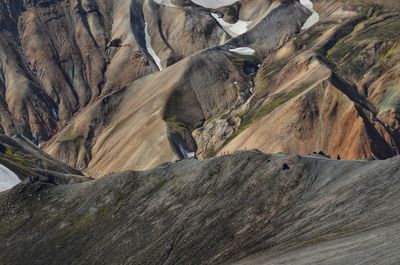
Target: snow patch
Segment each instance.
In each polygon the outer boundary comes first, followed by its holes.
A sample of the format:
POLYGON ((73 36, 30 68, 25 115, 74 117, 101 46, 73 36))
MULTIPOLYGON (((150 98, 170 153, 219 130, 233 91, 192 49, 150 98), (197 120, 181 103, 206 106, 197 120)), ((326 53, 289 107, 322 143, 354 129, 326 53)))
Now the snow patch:
POLYGON ((228 51, 235 53, 243 55, 251 56, 255 54, 255 50, 252 49, 248 47, 241 47, 237 48, 231 49, 228 51))
POLYGON ((180 144, 179 143, 179 147, 180 151, 182 154, 184 158, 184 159, 188 159, 196 157, 195 156, 195 152, 191 152, 187 150, 180 144))
POLYGON ((161 65, 161 60, 156 53, 152 47, 151 42, 151 38, 148 31, 148 26, 146 22, 145 25, 145 36, 146 46, 147 50, 152 57, 154 61, 157 65, 160 71, 163 70, 162 63, 161 65))
POLYGON ((16 174, 6 167, 0 164, 0 192, 8 190, 12 188, 21 182, 21 181, 16 174))
POLYGON ((176 7, 175 5, 171 3, 171 0, 154 0, 158 5, 162 5, 168 7, 176 7))
POLYGON ((238 0, 192 0, 193 3, 197 4, 206 8, 213 8, 213 9, 231 5, 238 1, 241 2, 238 0))
POLYGON ((51 113, 54 119, 57 120, 59 119, 58 116, 56 108, 52 108, 51 111, 51 113))
POLYGON ((310 16, 302 27, 302 30, 305 30, 311 27, 316 24, 319 20, 320 19, 319 14, 315 11, 313 7, 313 3, 309 0, 300 0, 300 3, 313 13, 312 14, 311 16, 310 16))
POLYGON ((211 13, 211 14, 226 32, 233 37, 235 37, 244 33, 247 32, 249 24, 253 21, 249 21, 239 20, 235 23, 234 24, 228 23, 223 20, 223 18, 219 17, 219 15, 215 13, 211 13))

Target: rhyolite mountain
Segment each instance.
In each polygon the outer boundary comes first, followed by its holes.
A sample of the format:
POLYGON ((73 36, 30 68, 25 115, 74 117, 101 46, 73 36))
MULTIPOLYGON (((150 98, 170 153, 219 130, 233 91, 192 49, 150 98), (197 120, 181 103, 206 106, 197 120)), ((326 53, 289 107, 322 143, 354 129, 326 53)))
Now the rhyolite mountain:
POLYGON ((307 154, 317 151, 345 159, 390 158, 400 153, 399 132, 399 33, 399 3, 395 1, 303 1, 174 1, 133 0, 105 1, 2 1, 0 5, 0 119, 1 131, 8 136, 22 135, 39 145, 53 157, 96 176, 101 176, 114 171, 149 169, 161 163, 183 158, 194 152, 200 158, 212 157, 222 153, 254 148, 266 152, 294 154, 307 154), (230 51, 242 47, 249 47, 256 52, 250 55, 230 51))
POLYGON ((393 0, 126 0, 0 0, 0 264, 322 264, 400 264, 400 214, 398 210, 400 181, 400 1, 393 0))

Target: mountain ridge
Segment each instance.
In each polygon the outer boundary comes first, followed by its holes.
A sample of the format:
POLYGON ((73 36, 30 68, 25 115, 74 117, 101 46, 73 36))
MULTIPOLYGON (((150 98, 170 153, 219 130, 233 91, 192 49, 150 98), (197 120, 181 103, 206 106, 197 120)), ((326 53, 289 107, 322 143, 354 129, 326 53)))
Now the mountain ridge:
POLYGON ((16 264, 58 264, 63 261, 78 264, 152 264, 160 262, 165 264, 275 264, 279 261, 294 264, 335 264, 344 260, 369 264, 386 261, 391 265, 398 257, 397 245, 399 216, 396 210, 399 186, 399 160, 395 158, 385 161, 336 161, 321 157, 306 157, 262 154, 258 151, 247 151, 202 161, 192 159, 163 165, 151 171, 115 173, 101 179, 80 184, 57 186, 40 181, 18 185, 11 190, 0 194, 2 208, 0 234, 2 251, 0 258, 2 262, 16 264), (342 254, 332 259, 332 249, 342 254), (382 247, 381 234, 385 236, 386 247, 382 247), (343 250, 344 239, 351 247, 343 250), (357 255, 367 246, 370 251, 357 255), (375 255, 377 251, 384 251, 385 255, 375 255), (52 233, 42 233, 51 227, 52 233), (369 240, 363 240, 365 233, 369 240))

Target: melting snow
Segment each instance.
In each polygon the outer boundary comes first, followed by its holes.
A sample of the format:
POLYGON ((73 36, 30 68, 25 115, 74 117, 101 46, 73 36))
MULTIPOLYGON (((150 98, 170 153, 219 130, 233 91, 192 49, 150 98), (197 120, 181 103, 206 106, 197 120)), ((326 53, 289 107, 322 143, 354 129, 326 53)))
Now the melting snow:
POLYGON ((162 5, 168 7, 176 7, 175 5, 171 3, 171 0, 154 0, 157 4, 162 5))
POLYGON ((58 116, 56 108, 52 108, 51 111, 52 115, 54 119, 58 120, 58 116))
POLYGON ((195 152, 190 152, 183 147, 183 146, 179 144, 179 148, 181 152, 184 157, 184 159, 193 158, 195 157, 195 152))
POLYGON ((311 27, 316 24, 319 20, 320 19, 319 14, 315 11, 313 7, 313 3, 309 0, 300 0, 300 3, 312 12, 312 15, 310 16, 302 27, 302 30, 305 30, 311 27))
POLYGON ((206 8, 220 8, 218 7, 228 6, 233 4, 239 0, 192 0, 192 2, 197 4, 206 8))
POLYGON ((238 47, 240 48, 231 49, 228 51, 235 53, 241 54, 242 55, 246 55, 250 56, 255 54, 255 50, 252 49, 248 47, 238 47))
POLYGON ((228 32, 228 34, 232 36, 233 37, 235 37, 248 31, 248 25, 252 22, 250 21, 238 20, 237 22, 233 24, 225 22, 218 14, 212 13, 210 14, 214 17, 224 30, 228 32))
POLYGON ((8 190, 20 183, 21 181, 15 173, 10 170, 6 167, 0 164, 0 192, 8 190))
POLYGON ((163 70, 162 63, 161 65, 161 60, 157 55, 153 48, 152 47, 151 42, 151 38, 148 31, 148 26, 146 22, 145 24, 145 33, 146 47, 149 53, 152 57, 154 61, 157 65, 160 71, 163 70))

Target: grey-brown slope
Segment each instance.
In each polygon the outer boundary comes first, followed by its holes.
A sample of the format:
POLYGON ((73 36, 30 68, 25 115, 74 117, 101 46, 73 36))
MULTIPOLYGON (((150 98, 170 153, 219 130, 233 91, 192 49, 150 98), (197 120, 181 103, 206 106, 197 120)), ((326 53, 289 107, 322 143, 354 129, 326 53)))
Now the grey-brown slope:
POLYGON ((0 164, 15 172, 22 181, 33 181, 38 180, 50 182, 54 184, 64 184, 88 181, 89 179, 83 176, 82 172, 69 166, 66 164, 56 160, 47 154, 23 136, 19 136, 9 137, 0 133, 0 164))
POLYGON ((275 254, 280 254, 281 258, 292 256, 286 264, 339 264, 343 261, 366 264, 395 264, 399 256, 399 229, 400 213, 397 206, 400 200, 400 160, 396 158, 386 161, 334 161, 323 158, 294 156, 266 155, 256 151, 248 151, 204 161, 190 160, 164 165, 146 172, 129 172, 114 174, 96 181, 66 186, 55 186, 40 182, 20 185, 7 192, 0 194, 0 263, 5 264, 219 264, 232 264, 236 262, 243 264, 277 264, 275 254), (381 248, 382 237, 373 231, 385 231, 386 256, 376 255, 376 251, 360 252, 364 246, 375 250, 381 248), (341 248, 344 236, 350 242, 356 242, 358 250, 353 253, 341 248), (329 244, 334 247, 334 255, 323 255, 329 244), (357 240, 369 233, 368 240, 357 240), (317 249, 311 255, 309 246, 317 249), (299 258, 293 260, 293 250, 299 258))

